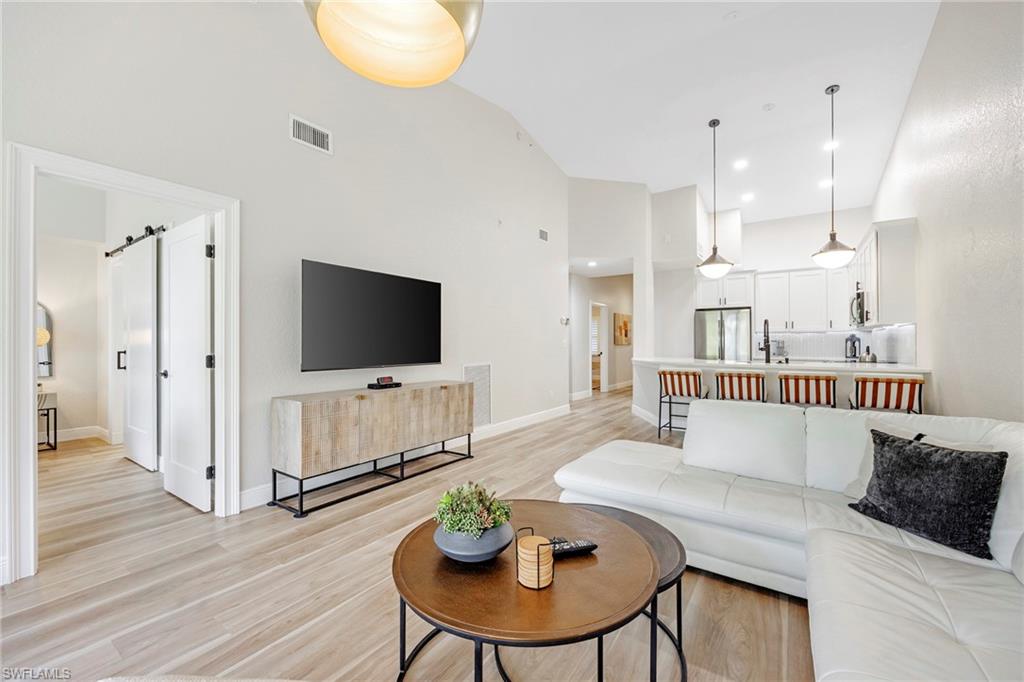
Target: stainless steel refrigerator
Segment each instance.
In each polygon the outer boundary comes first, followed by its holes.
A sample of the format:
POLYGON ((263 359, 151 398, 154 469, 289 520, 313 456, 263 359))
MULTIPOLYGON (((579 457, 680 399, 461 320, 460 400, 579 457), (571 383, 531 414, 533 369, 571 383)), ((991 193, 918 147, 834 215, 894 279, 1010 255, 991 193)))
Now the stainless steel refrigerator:
POLYGON ((694 355, 695 359, 734 361, 750 361, 752 348, 751 307, 731 307, 729 308, 700 308, 695 311, 694 328, 694 355))

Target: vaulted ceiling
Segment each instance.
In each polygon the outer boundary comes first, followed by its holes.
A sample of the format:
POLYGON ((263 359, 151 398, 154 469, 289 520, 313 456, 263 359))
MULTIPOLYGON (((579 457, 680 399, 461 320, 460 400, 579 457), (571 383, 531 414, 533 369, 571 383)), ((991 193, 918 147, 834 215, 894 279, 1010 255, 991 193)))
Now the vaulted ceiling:
POLYGON ((718 131, 718 208, 742 208, 744 222, 827 211, 829 191, 818 184, 828 176, 828 99, 823 89, 834 82, 842 86, 836 97, 837 141, 837 209, 871 204, 936 14, 937 3, 787 3, 487 2, 476 46, 453 81, 511 112, 569 176, 645 183, 654 192, 697 183, 711 208, 711 134, 706 122, 715 116, 723 121, 718 131), (736 171, 732 163, 744 158, 749 165, 736 171), (748 203, 740 200, 745 192, 755 195, 748 203))

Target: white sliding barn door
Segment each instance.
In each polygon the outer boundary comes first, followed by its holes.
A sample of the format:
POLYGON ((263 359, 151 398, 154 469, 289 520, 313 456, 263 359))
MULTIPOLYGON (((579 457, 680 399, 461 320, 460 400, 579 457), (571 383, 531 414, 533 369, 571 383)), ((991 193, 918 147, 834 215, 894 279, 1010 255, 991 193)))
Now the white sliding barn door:
POLYGON ((210 238, 210 218, 204 215, 170 229, 162 236, 161 281, 161 455, 163 459, 164 486, 167 491, 203 511, 211 511, 212 481, 207 478, 207 468, 212 462, 212 370, 206 366, 207 355, 212 353, 212 261, 206 251, 210 238))
POLYGON ((157 445, 157 337, 157 260, 156 256, 157 238, 151 237, 125 249, 120 257, 120 285, 125 336, 125 352, 122 356, 122 366, 126 366, 124 386, 124 437, 127 457, 148 470, 156 471, 158 466, 157 445))

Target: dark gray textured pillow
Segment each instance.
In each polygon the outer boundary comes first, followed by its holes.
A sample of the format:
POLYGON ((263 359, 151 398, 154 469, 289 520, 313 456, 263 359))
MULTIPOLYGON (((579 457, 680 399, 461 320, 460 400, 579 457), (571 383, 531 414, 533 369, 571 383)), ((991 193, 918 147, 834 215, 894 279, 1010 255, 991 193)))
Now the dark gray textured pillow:
POLYGON ((978 452, 954 450, 871 430, 874 447, 874 470, 864 497, 849 506, 858 512, 925 538, 984 559, 992 559, 988 543, 1008 454, 1004 452, 978 452))

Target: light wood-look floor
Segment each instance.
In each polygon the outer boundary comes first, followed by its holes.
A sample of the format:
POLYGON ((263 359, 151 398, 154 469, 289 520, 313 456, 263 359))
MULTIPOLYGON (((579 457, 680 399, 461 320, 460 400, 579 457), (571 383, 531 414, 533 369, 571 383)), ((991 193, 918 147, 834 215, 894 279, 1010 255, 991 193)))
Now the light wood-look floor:
MULTIPOLYGON (((573 403, 571 415, 474 444, 475 458, 296 520, 280 509, 258 508, 226 520, 200 514, 163 492, 159 478, 124 459, 119 449, 94 440, 65 443, 57 453, 40 453, 40 573, 3 589, 0 652, 3 666, 68 667, 76 681, 128 673, 180 673, 237 677, 278 677, 295 679, 389 680, 397 673, 397 595, 390 576, 391 553, 406 532, 429 515, 441 490, 472 478, 508 497, 557 498, 552 473, 562 464, 612 438, 654 440, 656 429, 630 415, 628 390, 573 403)), ((806 604, 802 601, 691 569, 684 582, 685 643, 691 680, 799 680, 812 678, 806 604)), ((596 648, 594 642, 540 650, 505 650, 502 659, 515 680, 593 680, 596 648)), ((607 680, 647 679, 648 624, 638 620, 605 639, 607 680)), ((449 636, 440 636, 420 655, 407 678, 411 680, 472 679, 472 644, 449 636)), ((679 680, 678 663, 666 638, 661 638, 659 679, 679 680)), ((659 610, 674 623, 674 595, 664 594, 659 610)), ((410 646, 428 627, 411 616, 410 646)), ((498 679, 490 653, 485 663, 485 679, 498 679)))

